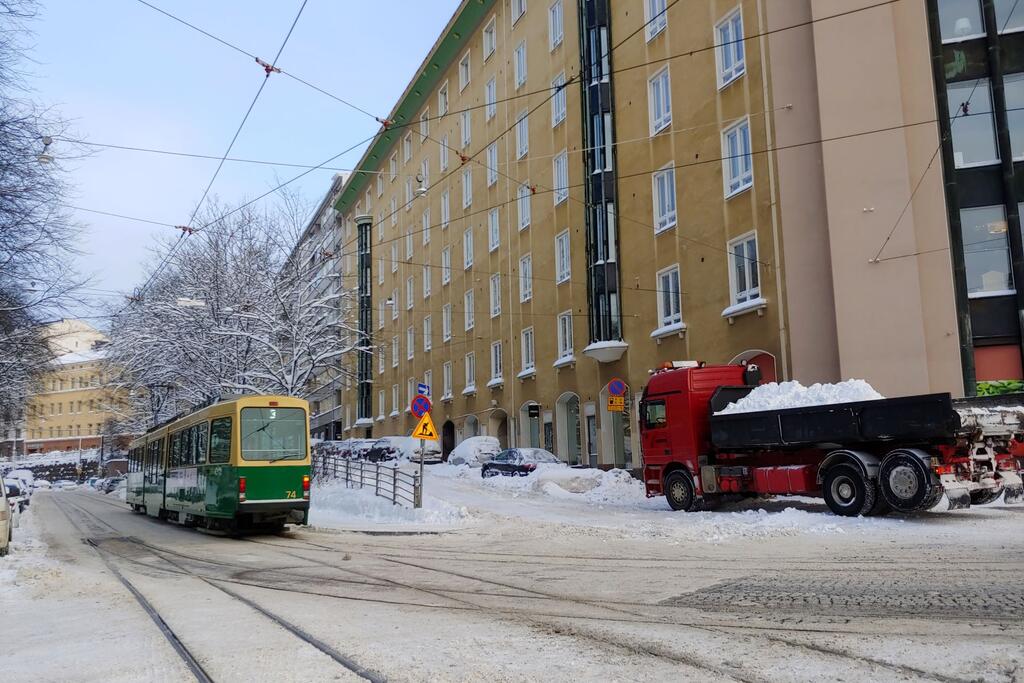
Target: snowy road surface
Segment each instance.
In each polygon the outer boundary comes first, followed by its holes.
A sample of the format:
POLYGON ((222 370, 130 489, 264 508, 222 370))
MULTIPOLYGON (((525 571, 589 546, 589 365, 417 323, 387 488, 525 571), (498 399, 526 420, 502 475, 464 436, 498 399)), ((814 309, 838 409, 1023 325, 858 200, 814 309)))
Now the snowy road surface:
POLYGON ((1021 533, 1024 507, 993 507, 900 520, 841 520, 816 512, 725 512, 719 520, 649 509, 606 509, 594 501, 594 516, 605 521, 588 525, 576 500, 540 501, 545 492, 502 490, 491 496, 496 512, 479 511, 482 483, 453 477, 444 486, 457 514, 443 534, 388 535, 312 529, 238 539, 212 537, 133 514, 112 498, 84 491, 38 492, 10 557, 0 561, 0 672, 10 681, 184 681, 196 678, 142 605, 155 612, 208 679, 216 681, 580 681, 1024 681, 1024 545, 1021 533), (761 517, 784 521, 766 525, 761 517))

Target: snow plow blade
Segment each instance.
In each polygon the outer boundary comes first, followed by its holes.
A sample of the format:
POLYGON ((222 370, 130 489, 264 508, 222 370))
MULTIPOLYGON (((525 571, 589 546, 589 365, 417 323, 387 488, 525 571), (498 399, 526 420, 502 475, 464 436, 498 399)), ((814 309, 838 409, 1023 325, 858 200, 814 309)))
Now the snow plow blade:
POLYGON ((944 490, 948 503, 948 510, 965 509, 971 507, 971 499, 970 494, 966 488, 954 488, 944 490))
POLYGON ((1020 484, 1004 486, 1004 503, 1009 504, 1018 503, 1024 500, 1024 485, 1020 484))

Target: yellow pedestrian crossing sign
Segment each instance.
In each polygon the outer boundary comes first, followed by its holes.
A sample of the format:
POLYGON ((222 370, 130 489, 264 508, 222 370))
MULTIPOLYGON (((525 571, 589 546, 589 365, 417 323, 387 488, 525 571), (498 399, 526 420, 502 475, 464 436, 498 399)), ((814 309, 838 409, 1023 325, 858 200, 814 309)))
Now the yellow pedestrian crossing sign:
POLYGON ((436 429, 429 412, 423 414, 423 415, 411 436, 414 438, 437 441, 438 438, 436 429))

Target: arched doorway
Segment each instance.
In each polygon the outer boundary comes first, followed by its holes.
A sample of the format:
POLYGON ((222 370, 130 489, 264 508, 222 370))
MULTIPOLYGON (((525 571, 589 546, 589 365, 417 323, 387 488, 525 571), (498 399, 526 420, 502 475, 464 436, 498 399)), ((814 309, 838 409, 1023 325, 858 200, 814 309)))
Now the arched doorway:
POLYGON ((480 435, 479 424, 478 418, 474 415, 467 415, 464 420, 463 429, 463 438, 467 438, 480 435))
POLYGON ((778 381, 776 371, 776 359, 772 354, 764 350, 752 349, 744 352, 731 359, 730 364, 737 364, 745 362, 751 364, 755 364, 761 369, 762 377, 762 383, 773 382, 778 381))
POLYGON ((450 420, 446 420, 442 426, 441 434, 442 456, 444 460, 447 460, 448 456, 455 447, 455 424, 450 420))
POLYGON ((541 439, 540 406, 534 401, 528 401, 521 406, 519 424, 520 422, 520 445, 524 447, 530 447, 539 448, 541 445, 541 439))
POLYGON ((580 399, 578 395, 571 392, 563 393, 557 400, 555 410, 556 444, 556 453, 558 457, 571 465, 580 464, 582 456, 582 443, 580 413, 580 399))
POLYGON ((610 464, 617 468, 631 469, 633 465, 631 425, 631 394, 628 387, 624 395, 625 407, 623 411, 608 411, 608 402, 609 392, 606 386, 601 389, 599 407, 601 416, 600 425, 603 464, 610 464))
POLYGON ((506 449, 509 447, 508 434, 508 417, 504 410, 499 409, 495 409, 490 414, 488 418, 488 434, 497 438, 502 449, 506 449))

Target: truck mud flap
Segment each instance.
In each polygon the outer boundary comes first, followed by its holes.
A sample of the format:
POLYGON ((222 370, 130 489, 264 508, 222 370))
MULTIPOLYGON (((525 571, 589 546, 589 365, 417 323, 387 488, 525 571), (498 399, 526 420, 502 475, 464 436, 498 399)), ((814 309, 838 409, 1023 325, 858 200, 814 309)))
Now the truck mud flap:
POLYGON ((971 499, 970 494, 967 488, 947 488, 944 492, 948 502, 948 510, 965 509, 971 507, 971 499))
POLYGON ((1024 500, 1024 483, 1019 475, 1011 472, 1002 471, 998 473, 1002 480, 1004 491, 1004 503, 1009 504, 1018 503, 1024 500))

